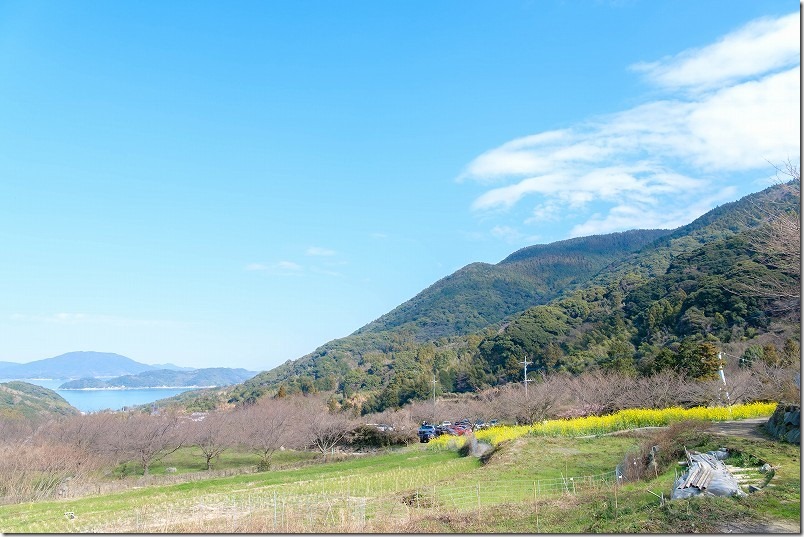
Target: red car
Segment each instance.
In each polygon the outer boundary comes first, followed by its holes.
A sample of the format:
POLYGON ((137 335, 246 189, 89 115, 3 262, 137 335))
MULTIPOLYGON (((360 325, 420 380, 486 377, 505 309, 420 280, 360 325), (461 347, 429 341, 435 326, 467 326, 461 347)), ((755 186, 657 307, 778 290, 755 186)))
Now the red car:
POLYGON ((467 435, 472 433, 471 428, 463 425, 458 424, 450 427, 450 434, 459 435, 467 435))

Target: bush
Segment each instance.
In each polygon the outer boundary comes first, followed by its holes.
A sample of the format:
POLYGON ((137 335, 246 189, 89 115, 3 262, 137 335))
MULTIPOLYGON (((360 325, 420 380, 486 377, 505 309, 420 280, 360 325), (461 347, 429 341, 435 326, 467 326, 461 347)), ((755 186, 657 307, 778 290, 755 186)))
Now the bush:
POLYGON ((685 449, 703 446, 709 442, 708 426, 706 422, 696 421, 685 421, 672 424, 666 428, 660 430, 645 441, 641 443, 637 450, 627 453, 618 468, 626 480, 650 479, 656 477, 685 456, 685 449))
POLYGON ((353 430, 347 438, 347 446, 357 449, 384 448, 394 446, 406 446, 418 438, 412 433, 392 431, 382 431, 371 425, 361 425, 353 430))

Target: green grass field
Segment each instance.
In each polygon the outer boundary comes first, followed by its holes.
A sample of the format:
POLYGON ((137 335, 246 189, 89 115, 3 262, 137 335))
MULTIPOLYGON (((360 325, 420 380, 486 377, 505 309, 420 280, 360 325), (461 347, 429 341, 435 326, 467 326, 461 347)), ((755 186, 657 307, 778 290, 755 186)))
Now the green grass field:
MULTIPOLYGON (((0 506, 0 531, 5 533, 132 532, 200 533, 205 532, 395 532, 524 533, 723 532, 725 528, 742 528, 761 533, 765 523, 776 529, 800 526, 800 447, 767 440, 712 436, 700 446, 688 446, 700 450, 728 447, 741 452, 741 460, 770 462, 776 469, 773 479, 761 491, 741 499, 707 497, 662 504, 655 494, 669 496, 677 468, 669 468, 653 479, 616 485, 612 471, 624 456, 644 440, 644 434, 630 433, 590 438, 536 437, 528 435, 504 442, 482 461, 474 456, 461 457, 457 452, 420 445, 374 454, 346 456, 336 461, 314 462, 309 454, 286 452, 278 455, 274 471, 210 477, 200 470, 204 463, 190 450, 175 453, 155 468, 153 477, 104 478, 118 482, 124 490, 63 500, 0 506), (161 475, 169 465, 177 468, 176 475, 161 475)), ((227 452, 219 460, 218 473, 254 465, 257 459, 247 453, 227 452)))

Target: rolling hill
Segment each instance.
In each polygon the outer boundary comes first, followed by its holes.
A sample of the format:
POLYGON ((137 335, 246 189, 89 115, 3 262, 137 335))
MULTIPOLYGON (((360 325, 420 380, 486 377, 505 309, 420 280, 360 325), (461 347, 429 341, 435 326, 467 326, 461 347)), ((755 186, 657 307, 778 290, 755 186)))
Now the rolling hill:
POLYGON ((797 184, 775 186, 719 207, 675 230, 643 230, 581 238, 520 249, 497 264, 473 263, 438 281, 398 307, 346 337, 329 342, 309 354, 252 378, 228 391, 231 403, 251 401, 270 393, 331 391, 338 402, 370 411, 396 406, 432 394, 434 373, 440 391, 469 391, 515 380, 522 366, 512 367, 525 356, 535 358, 543 370, 575 372, 590 368, 621 368, 646 374, 658 367, 675 367, 690 349, 705 340, 719 346, 732 345, 734 353, 765 342, 763 335, 774 331, 776 338, 797 338, 801 315, 780 315, 770 299, 752 295, 748 283, 768 278, 795 286, 801 274, 786 274, 757 248, 756 234, 767 225, 770 215, 799 212, 800 197, 797 184))
POLYGON ((19 381, 13 381, 0 384, 0 417, 12 419, 36 419, 62 415, 75 415, 81 413, 54 391, 35 385, 19 381))

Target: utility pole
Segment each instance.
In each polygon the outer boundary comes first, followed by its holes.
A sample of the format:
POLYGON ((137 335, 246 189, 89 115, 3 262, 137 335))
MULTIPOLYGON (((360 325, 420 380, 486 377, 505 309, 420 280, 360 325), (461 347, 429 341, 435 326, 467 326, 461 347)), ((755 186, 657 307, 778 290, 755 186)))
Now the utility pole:
POLYGON ((432 380, 433 388, 433 424, 435 424, 435 418, 436 398, 436 377, 434 373, 433 375, 433 382, 432 380))
POLYGON ((527 397, 528 392, 527 383, 531 381, 532 380, 527 378, 527 366, 533 363, 526 360, 525 361, 519 362, 519 363, 523 365, 523 382, 525 390, 525 396, 527 397))
POLYGON ((727 384, 725 379, 724 368, 724 363, 722 355, 722 352, 718 352, 719 365, 718 372, 723 384, 722 390, 725 391, 728 406, 729 416, 731 419, 731 402, 727 384))

